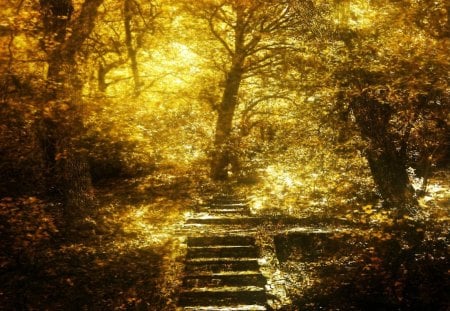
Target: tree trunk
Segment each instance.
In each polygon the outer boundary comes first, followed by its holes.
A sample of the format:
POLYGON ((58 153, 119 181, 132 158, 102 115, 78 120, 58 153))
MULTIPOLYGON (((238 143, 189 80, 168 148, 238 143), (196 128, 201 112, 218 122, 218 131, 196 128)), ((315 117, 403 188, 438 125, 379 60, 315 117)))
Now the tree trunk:
POLYGON ((135 97, 139 96, 141 87, 140 79, 137 60, 137 53, 136 49, 133 45, 133 40, 132 35, 131 24, 133 13, 131 5, 132 5, 131 0, 124 0, 124 18, 125 38, 125 42, 127 49, 128 56, 130 60, 130 65, 132 72, 134 84, 134 95, 135 97))
POLYGON ((64 200, 64 212, 68 225, 76 222, 77 218, 81 218, 86 215, 93 202, 93 192, 88 162, 79 145, 79 141, 84 133, 81 106, 82 83, 78 80, 75 60, 54 56, 49 62, 49 67, 47 79, 49 86, 48 100, 46 104, 46 111, 51 112, 44 116, 45 134, 44 138, 47 145, 47 152, 46 159, 53 190, 62 196, 64 200), (55 89, 50 86, 57 86, 55 89))
MULTIPOLYGON (((395 148, 387 148, 383 151, 370 149, 366 151, 366 155, 373 178, 382 198, 386 201, 387 206, 401 210, 410 205, 415 204, 414 191, 409 179, 404 162, 397 155, 395 148)), ((403 214, 405 211, 399 211, 403 214)))
POLYGON ((108 85, 106 82, 106 75, 108 72, 103 64, 99 64, 98 71, 97 70, 98 75, 97 79, 98 89, 101 93, 105 93, 108 86, 108 85))
POLYGON ((103 0, 87 0, 83 3, 80 13, 75 21, 71 20, 73 5, 71 0, 52 1, 46 0, 40 1, 45 34, 45 45, 48 55, 47 87, 44 105, 42 109, 41 136, 42 145, 45 149, 45 155, 48 177, 57 193, 61 194, 64 199, 66 221, 70 228, 86 214, 93 201, 93 194, 89 167, 86 159, 78 145, 79 139, 83 133, 83 126, 81 110, 82 83, 78 76, 76 55, 82 45, 93 29, 98 7, 103 0), (67 36, 67 28, 71 26, 71 35, 67 36))
POLYGON ((352 109, 357 123, 363 138, 367 139, 369 143, 365 152, 374 181, 382 198, 383 198, 387 207, 397 209, 399 218, 405 214, 409 208, 417 204, 415 197, 415 193, 410 181, 406 168, 406 150, 404 149, 405 143, 397 140, 393 133, 389 132, 389 123, 392 113, 391 107, 387 104, 381 102, 366 95, 362 95, 353 102, 352 109))
POLYGON ((61 177, 60 185, 63 186, 63 193, 65 200, 65 212, 64 214, 67 224, 73 224, 77 222, 77 220, 89 214, 94 202, 94 198, 89 165, 85 155, 82 154, 75 150, 74 146, 65 146, 73 149, 63 158, 58 160, 57 167, 61 172, 61 177))
POLYGON ((227 73, 224 90, 221 102, 218 109, 218 117, 216 125, 216 129, 214 145, 214 150, 212 155, 211 168, 211 178, 214 180, 224 180, 228 179, 228 167, 233 164, 235 172, 237 168, 237 159, 235 154, 231 137, 234 113, 238 103, 238 99, 239 89, 243 78, 244 68, 244 62, 247 55, 245 51, 245 25, 244 12, 245 8, 241 5, 237 5, 234 9, 236 14, 236 24, 234 28, 234 53, 228 46, 227 50, 229 51, 232 61, 230 69, 227 73))
POLYGON ((229 72, 226 82, 224 91, 221 103, 218 109, 218 116, 216 124, 215 132, 214 150, 212 155, 211 168, 211 178, 214 180, 226 180, 228 177, 228 167, 232 162, 236 162, 234 155, 231 139, 232 125, 235 110, 238 104, 238 97, 239 89, 242 79, 242 63, 238 62, 229 72))

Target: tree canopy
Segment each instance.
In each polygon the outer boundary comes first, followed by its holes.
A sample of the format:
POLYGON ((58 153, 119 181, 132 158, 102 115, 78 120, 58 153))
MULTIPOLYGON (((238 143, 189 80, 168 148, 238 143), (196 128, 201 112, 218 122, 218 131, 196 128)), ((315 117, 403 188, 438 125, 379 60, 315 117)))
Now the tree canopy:
MULTIPOLYGON (((0 284, 11 284, 8 294, 20 296, 24 282, 31 277, 53 280, 46 294, 63 283, 73 301, 88 299, 84 306, 106 303, 98 308, 140 309, 173 306, 170 273, 163 275, 179 254, 179 241, 166 231, 178 228, 185 216, 204 206, 214 193, 231 190, 245 198, 249 213, 272 220, 273 237, 256 225, 255 233, 267 252, 266 242, 282 244, 276 255, 285 270, 294 271, 291 291, 300 296, 298 284, 309 286, 304 268, 291 260, 299 256, 297 231, 279 231, 282 226, 302 223, 313 226, 336 224, 356 230, 334 232, 333 243, 344 237, 355 245, 343 247, 339 259, 347 265, 334 273, 348 285, 352 276, 362 278, 350 291, 369 296, 372 282, 385 288, 377 293, 392 300, 392 310, 405 308, 432 309, 437 306, 429 296, 411 297, 423 287, 408 271, 416 271, 429 287, 443 276, 448 226, 450 143, 450 5, 448 0, 423 1, 409 0, 195 0, 1 0, 0 11, 0 233, 8 238, 0 247, 0 266, 22 273, 18 276, 11 272, 0 284), (126 271, 131 271, 136 284, 125 286, 129 291, 96 290, 99 284, 110 284, 104 269, 125 279, 126 271), (68 263, 81 257, 84 271, 67 277, 68 263), (142 256, 155 267, 154 281, 143 281, 146 263, 137 259, 142 256), (145 292, 156 294, 142 302, 136 297, 145 292), (427 268, 440 277, 430 281, 427 268), (158 281, 162 293, 153 291, 158 281), (58 242, 58 252, 50 244, 58 242)), ((22 309, 42 309, 42 303, 35 306, 14 302, 7 306, 22 309)), ((299 302, 295 305, 311 311, 317 305, 299 302)), ((62 295, 50 308, 63 309, 62 295)), ((37 281, 22 291, 38 291, 37 281)), ((327 288, 318 299, 327 300, 327 288)), ((0 309, 4 293, 0 285, 0 309)), ((315 297, 314 286, 308 294, 315 297)))
POLYGON ((252 179, 265 168, 281 165, 287 171, 293 170, 297 176, 327 176, 342 169, 340 162, 346 167, 358 165, 358 170, 368 168, 380 195, 387 205, 416 206, 417 192, 412 187, 410 169, 423 180, 421 192, 426 191, 427 180, 436 166, 447 165, 448 149, 449 47, 447 6, 445 2, 385 1, 241 1, 123 1, 4 2, 2 33, 3 106, 5 111, 4 150, 5 174, 12 174, 17 170, 34 170, 41 186, 59 193, 79 207, 84 197, 68 199, 74 193, 89 193, 91 174, 95 178, 153 170, 161 165, 184 165, 184 171, 196 168, 206 172, 214 180, 233 178, 252 179), (28 140, 17 154, 11 150, 14 142, 28 140), (72 185, 73 175, 86 177, 72 185), (27 165, 21 159, 32 160, 27 165))

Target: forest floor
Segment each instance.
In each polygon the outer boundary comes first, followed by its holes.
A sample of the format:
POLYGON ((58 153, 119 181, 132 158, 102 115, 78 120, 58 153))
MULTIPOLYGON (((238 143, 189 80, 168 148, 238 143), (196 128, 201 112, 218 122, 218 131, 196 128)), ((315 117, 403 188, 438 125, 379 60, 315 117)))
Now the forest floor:
POLYGON ((178 240, 171 229, 183 222, 183 214, 191 205, 191 200, 184 195, 175 194, 176 189, 166 192, 164 197, 154 191, 162 191, 161 187, 149 188, 147 178, 140 179, 111 180, 98 185, 95 190, 99 204, 96 213, 85 221, 85 228, 78 232, 73 232, 71 237, 67 237, 60 231, 61 221, 57 206, 34 197, 1 199, 0 231, 6 243, 0 246, 0 310, 173 310, 175 297, 171 291, 177 280, 169 279, 173 272, 167 273, 176 267, 174 258, 178 240))
MULTIPOLYGON (((62 233, 58 206, 35 197, 0 198, 0 231, 2 238, 0 249, 0 310, 174 310, 183 270, 182 225, 191 208, 210 194, 205 189, 182 180, 166 176, 158 182, 149 177, 108 181, 97 185, 96 195, 99 203, 96 213, 86 220, 86 227, 76 234, 77 238, 69 238, 62 233)), ((335 215, 331 218, 293 220, 293 217, 277 217, 257 229, 261 234, 260 243, 275 241, 275 245, 261 245, 273 249, 278 268, 284 279, 290 303, 283 306, 281 310, 365 310, 369 307, 373 310, 447 310, 449 303, 448 257, 450 184, 446 174, 432 182, 432 197, 421 199, 421 215, 426 215, 426 219, 405 219, 405 223, 394 226, 382 212, 372 209, 363 213, 366 220, 362 223, 342 215, 335 215), (300 238, 303 232, 312 228, 328 230, 329 234, 318 237, 313 235, 309 241, 300 238)))

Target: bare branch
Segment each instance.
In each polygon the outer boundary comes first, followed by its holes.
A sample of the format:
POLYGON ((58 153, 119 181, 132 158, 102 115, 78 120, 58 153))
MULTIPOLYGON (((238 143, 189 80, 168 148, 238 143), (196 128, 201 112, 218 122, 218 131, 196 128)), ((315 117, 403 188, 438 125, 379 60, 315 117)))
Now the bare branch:
POLYGON ((222 44, 229 54, 230 56, 234 56, 235 53, 233 51, 225 40, 220 35, 216 30, 213 23, 213 20, 220 8, 221 7, 217 7, 214 11, 212 15, 209 17, 208 18, 208 23, 211 31, 215 38, 217 38, 221 44, 222 44))

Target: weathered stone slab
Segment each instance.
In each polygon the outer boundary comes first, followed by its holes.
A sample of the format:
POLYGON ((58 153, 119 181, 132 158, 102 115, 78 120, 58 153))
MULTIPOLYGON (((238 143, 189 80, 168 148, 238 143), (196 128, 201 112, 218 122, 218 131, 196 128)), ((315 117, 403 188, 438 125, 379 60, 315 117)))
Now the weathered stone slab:
POLYGON ((252 236, 244 236, 229 235, 225 236, 213 236, 191 237, 187 238, 187 247, 193 246, 197 246, 220 245, 255 245, 255 238, 252 236))
POLYGON ((269 310, 265 307, 267 306, 259 305, 237 305, 233 306, 187 306, 182 309, 185 311, 264 311, 269 310))
POLYGON ((208 217, 191 218, 186 221, 187 224, 191 224, 224 225, 257 225, 262 223, 263 219, 258 217, 244 217, 246 216, 238 217, 215 217, 212 216, 208 217))
POLYGON ((258 256, 257 247, 249 245, 241 246, 236 246, 220 245, 218 246, 212 246, 190 247, 188 248, 186 258, 190 259, 191 258, 239 258, 243 257, 250 258, 255 258, 258 256))
POLYGON ((242 209, 219 209, 215 208, 213 209, 209 209, 209 212, 213 215, 224 215, 237 216, 242 215, 242 216, 251 214, 249 209, 246 210, 242 209))
POLYGON ((190 275, 185 277, 183 281, 183 287, 187 288, 198 287, 212 287, 235 286, 258 286, 263 288, 266 283, 266 279, 261 273, 249 272, 251 273, 221 274, 199 275, 190 275))
POLYGON ((227 259, 222 260, 203 260, 199 261, 191 260, 187 261, 185 267, 185 272, 188 274, 213 273, 220 273, 234 271, 234 272, 243 271, 259 271, 259 265, 256 259, 235 260, 227 259))
POLYGON ((213 202, 215 203, 211 203, 209 206, 214 208, 215 207, 224 209, 229 208, 227 209, 244 208, 248 208, 248 204, 240 202, 213 202))
POLYGON ((181 306, 209 306, 207 305, 229 306, 241 304, 247 305, 254 304, 264 305, 266 303, 267 299, 264 289, 259 288, 251 289, 241 289, 237 288, 213 290, 209 288, 201 289, 188 291, 181 293, 178 303, 181 306))

